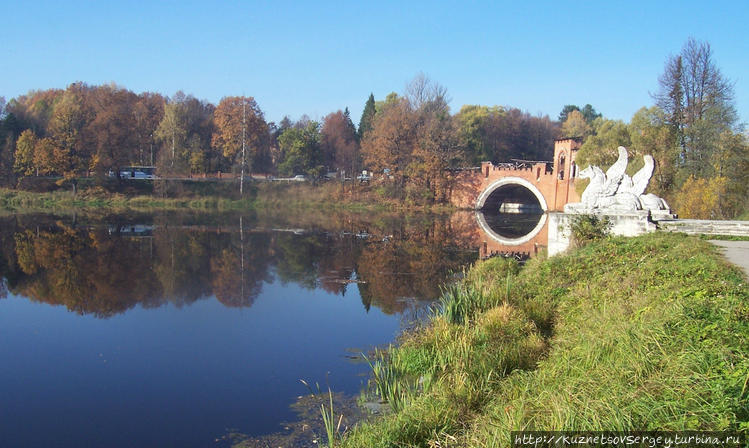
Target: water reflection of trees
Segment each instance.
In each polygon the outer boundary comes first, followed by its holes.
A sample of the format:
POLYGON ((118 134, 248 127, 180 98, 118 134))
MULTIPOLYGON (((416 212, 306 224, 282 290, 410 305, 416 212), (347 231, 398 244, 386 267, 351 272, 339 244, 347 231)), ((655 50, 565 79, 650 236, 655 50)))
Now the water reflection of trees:
POLYGON ((119 231, 117 226, 108 226, 91 220, 85 223, 69 218, 54 222, 42 219, 43 225, 15 217, 0 217, 0 299, 9 292, 40 302, 63 306, 78 313, 106 317, 121 313, 137 305, 148 308, 170 303, 180 307, 214 295, 226 307, 249 307, 259 295, 265 283, 276 279, 283 283, 293 283, 309 289, 321 288, 331 293, 344 295, 352 288, 358 288, 364 307, 375 306, 387 313, 402 312, 415 300, 433 299, 439 294, 439 286, 449 274, 476 258, 471 250, 455 250, 460 239, 451 232, 445 220, 433 219, 412 223, 390 219, 374 224, 348 220, 345 227, 335 226, 328 230, 293 232, 260 228, 256 219, 233 217, 228 221, 184 226, 172 217, 152 217, 144 236, 119 231), (350 231, 364 228, 372 232, 350 231))
POLYGON ((13 235, 17 265, 20 271, 14 280, 15 284, 11 291, 41 302, 52 304, 64 304, 68 309, 81 313, 92 313, 102 318, 124 311, 138 303, 146 307, 158 305, 161 294, 161 289, 157 278, 152 271, 148 258, 143 256, 144 248, 131 241, 116 241, 100 230, 75 229, 60 223, 51 229, 21 230, 13 235))

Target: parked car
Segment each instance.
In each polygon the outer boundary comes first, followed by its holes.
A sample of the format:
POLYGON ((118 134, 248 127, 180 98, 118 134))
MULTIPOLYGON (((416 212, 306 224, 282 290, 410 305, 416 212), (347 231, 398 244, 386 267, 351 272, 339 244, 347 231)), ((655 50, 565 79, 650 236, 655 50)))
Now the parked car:
MULTIPOLYGON (((120 169, 119 174, 120 179, 156 179, 156 176, 154 174, 155 167, 151 166, 125 166, 120 169)), ((110 170, 108 173, 108 176, 115 177, 115 172, 110 170)))
POLYGON ((297 181, 302 181, 302 182, 307 180, 306 176, 299 174, 301 175, 296 175, 290 180, 297 181))

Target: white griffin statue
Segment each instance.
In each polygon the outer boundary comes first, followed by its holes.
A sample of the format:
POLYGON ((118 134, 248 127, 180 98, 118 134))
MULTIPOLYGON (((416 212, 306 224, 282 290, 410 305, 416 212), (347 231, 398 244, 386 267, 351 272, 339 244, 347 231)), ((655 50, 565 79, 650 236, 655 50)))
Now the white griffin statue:
POLYGON ((565 213, 575 213, 599 211, 608 211, 623 212, 640 210, 659 211, 664 211, 668 213, 669 207, 663 199, 653 194, 643 194, 654 171, 654 158, 649 155, 644 155, 644 167, 631 177, 624 173, 628 163, 628 154, 626 148, 618 146, 619 158, 605 173, 598 167, 592 165, 579 172, 579 177, 590 179, 590 183, 582 194, 580 203, 572 203, 565 205, 565 213))

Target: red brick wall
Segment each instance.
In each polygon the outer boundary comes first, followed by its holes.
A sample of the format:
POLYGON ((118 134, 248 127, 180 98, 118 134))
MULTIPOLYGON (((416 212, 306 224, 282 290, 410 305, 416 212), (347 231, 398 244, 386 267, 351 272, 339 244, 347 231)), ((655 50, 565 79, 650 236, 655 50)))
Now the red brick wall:
POLYGON ((469 170, 454 173, 454 184, 450 198, 452 204, 461 208, 474 208, 481 193, 498 180, 508 177, 515 177, 523 179, 533 185, 545 199, 549 211, 562 211, 565 204, 572 202, 579 202, 580 198, 575 189, 575 179, 573 171, 577 171, 574 164, 577 151, 580 145, 579 141, 573 138, 555 141, 553 172, 547 172, 545 163, 536 163, 529 167, 519 169, 515 169, 502 165, 496 166, 489 162, 483 162, 479 170, 469 170))

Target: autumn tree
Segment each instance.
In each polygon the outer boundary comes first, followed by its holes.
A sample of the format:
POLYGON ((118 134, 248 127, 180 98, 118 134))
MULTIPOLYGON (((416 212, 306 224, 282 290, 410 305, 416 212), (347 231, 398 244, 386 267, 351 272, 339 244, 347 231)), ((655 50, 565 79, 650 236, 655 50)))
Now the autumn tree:
POLYGON ((562 137, 585 137, 591 132, 591 128, 582 113, 577 110, 572 110, 567 116, 562 125, 562 137))
POLYGON ((449 105, 450 99, 447 93, 447 89, 438 83, 432 81, 423 73, 419 73, 407 84, 405 92, 405 97, 412 109, 417 111, 424 116, 442 114, 449 114, 449 105))
POLYGON ((187 131, 183 108, 180 103, 172 102, 167 102, 164 108, 164 114, 160 123, 156 130, 156 139, 163 144, 166 153, 170 154, 169 158, 162 156, 162 158, 168 160, 166 168, 171 172, 174 168, 176 160, 177 162, 178 147, 181 153, 186 141, 187 131))
POLYGON ((138 160, 140 165, 154 165, 154 157, 155 133, 163 117, 165 103, 164 99, 161 95, 156 93, 145 92, 140 94, 133 108, 135 138, 138 151, 138 160))
POLYGON ((201 101, 190 95, 186 95, 179 90, 174 96, 170 98, 164 108, 164 115, 155 133, 157 139, 162 145, 163 152, 159 158, 159 169, 168 172, 205 172, 208 168, 208 164, 211 158, 211 139, 213 132, 213 113, 215 108, 209 103, 201 101))
POLYGON ((416 119, 416 135, 417 141, 412 153, 412 160, 407 169, 412 181, 411 183, 421 187, 421 191, 415 191, 421 198, 430 201, 445 201, 449 191, 447 169, 455 164, 458 154, 458 147, 456 131, 453 120, 449 112, 449 103, 450 99, 444 86, 432 81, 421 72, 406 87, 405 97, 416 119))
POLYGON ((723 76, 713 60, 713 53, 709 43, 689 38, 679 53, 667 59, 663 73, 659 78, 659 91, 653 95, 658 107, 663 111, 664 122, 670 127, 672 146, 676 147, 674 185, 676 196, 675 206, 694 216, 735 217, 746 207, 746 163, 746 138, 742 133, 735 108, 733 83, 723 76), (686 185, 696 188, 703 192, 690 197, 685 191, 686 185), (700 198, 705 203, 698 208, 695 202, 700 198), (723 184, 718 184, 716 179, 723 179, 723 184), (715 202, 717 210, 708 204, 715 202))
POLYGON ((18 173, 24 176, 32 175, 36 173, 38 175, 37 167, 34 162, 34 157, 38 138, 32 130, 26 128, 19 137, 16 143, 14 170, 18 173))
POLYGON ((427 202, 442 199, 447 189, 445 169, 455 162, 458 154, 456 132, 449 112, 447 92, 444 87, 431 81, 425 75, 419 74, 407 85, 404 97, 390 95, 379 105, 371 131, 366 134, 362 142, 362 152, 365 166, 375 172, 381 172, 388 168, 399 187, 404 187, 407 198, 427 202))
POLYGON ((348 108, 342 112, 340 110, 325 116, 320 134, 320 141, 323 163, 327 167, 346 171, 352 173, 356 173, 356 168, 359 164, 359 146, 356 129, 350 118, 348 108))
POLYGON ((403 170, 410 163, 412 154, 416 141, 416 120, 408 102, 404 97, 383 106, 376 116, 371 131, 365 134, 362 140, 361 147, 365 167, 375 172, 381 172, 385 169, 390 169, 392 174, 402 183, 403 170))
POLYGON ((492 160, 502 162, 508 161, 513 158, 529 160, 552 160, 554 140, 558 135, 558 129, 548 116, 534 116, 515 108, 508 108, 499 113, 492 115, 488 123, 488 137, 494 153, 492 160))
POLYGON ((709 179, 690 177, 683 184, 676 195, 676 211, 681 218, 700 219, 719 219, 723 217, 721 205, 721 197, 725 194, 726 188, 726 178, 721 176, 716 176, 709 179))
POLYGON ((85 133, 88 125, 93 115, 84 101, 84 95, 88 92, 88 87, 80 83, 74 83, 69 86, 55 105, 49 124, 49 133, 55 146, 54 155, 54 171, 63 177, 58 183, 71 183, 74 195, 77 188, 77 177, 85 173, 88 168, 90 157, 90 140, 85 133))
POLYGON ((47 89, 49 90, 32 91, 9 101, 6 107, 6 113, 13 115, 18 124, 21 129, 31 129, 39 136, 46 136, 48 128, 49 122, 52 116, 54 106, 60 99, 64 91, 59 89, 47 89))
POLYGON ((16 147, 14 169, 17 173, 23 176, 38 175, 45 175, 54 172, 55 168, 55 145, 51 138, 47 137, 39 139, 32 130, 28 129, 22 132, 16 143, 16 147))
POLYGON ((421 198, 430 201, 443 202, 447 201, 450 188, 448 173, 447 169, 455 165, 458 157, 458 141, 452 117, 446 113, 429 113, 423 120, 417 130, 417 143, 413 153, 413 161, 408 167, 408 171, 412 179, 412 184, 422 186, 421 191, 415 191, 421 198))
POLYGON ((137 134, 133 132, 136 127, 134 109, 137 98, 135 94, 125 89, 112 85, 95 88, 91 93, 94 116, 90 126, 93 141, 95 145, 95 152, 90 163, 90 168, 101 176, 105 175, 109 170, 119 174, 121 168, 136 161, 137 134))
POLYGON ((224 97, 215 110, 214 115, 215 128, 212 137, 212 145, 219 150, 223 157, 230 161, 232 165, 245 165, 251 174, 255 161, 266 152, 269 139, 269 128, 259 107, 253 97, 224 97))

